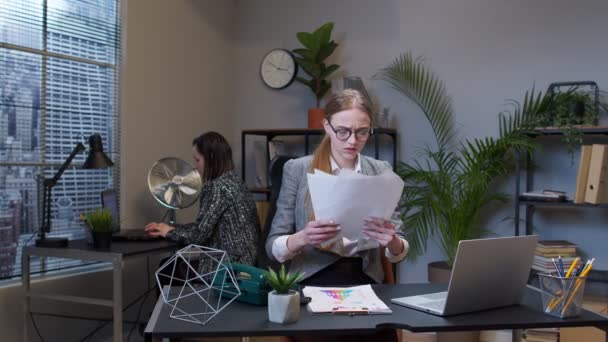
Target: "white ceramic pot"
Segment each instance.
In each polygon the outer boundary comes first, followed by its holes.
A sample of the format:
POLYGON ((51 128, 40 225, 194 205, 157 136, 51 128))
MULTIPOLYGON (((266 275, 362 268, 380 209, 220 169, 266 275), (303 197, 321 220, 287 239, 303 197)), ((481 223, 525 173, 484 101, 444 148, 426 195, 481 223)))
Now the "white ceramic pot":
POLYGON ((272 322, 284 324, 285 323, 292 323, 297 321, 299 317, 300 305, 300 293, 291 289, 288 294, 277 294, 276 291, 271 291, 268 295, 268 308, 269 320, 272 322))

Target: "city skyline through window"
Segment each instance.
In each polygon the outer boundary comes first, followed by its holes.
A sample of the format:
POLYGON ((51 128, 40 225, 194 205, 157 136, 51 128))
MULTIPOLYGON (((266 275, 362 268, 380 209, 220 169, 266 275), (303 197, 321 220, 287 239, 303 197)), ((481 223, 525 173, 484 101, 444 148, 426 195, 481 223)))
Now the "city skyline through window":
MULTIPOLYGON (((117 190, 119 122, 118 84, 120 52, 120 2, 116 0, 0 0, 0 279, 20 275, 20 250, 26 243, 32 245, 41 223, 42 180, 53 176, 79 141, 88 147, 87 137, 98 132, 102 137, 105 151, 116 164, 116 168, 96 170, 79 169, 86 157, 86 152, 78 155, 53 189, 51 208, 51 235, 77 239, 85 237, 85 230, 78 215, 100 206, 100 192, 111 187, 117 190)), ((31 272, 52 270, 82 264, 77 261, 48 258, 44 260, 33 259, 31 272)))

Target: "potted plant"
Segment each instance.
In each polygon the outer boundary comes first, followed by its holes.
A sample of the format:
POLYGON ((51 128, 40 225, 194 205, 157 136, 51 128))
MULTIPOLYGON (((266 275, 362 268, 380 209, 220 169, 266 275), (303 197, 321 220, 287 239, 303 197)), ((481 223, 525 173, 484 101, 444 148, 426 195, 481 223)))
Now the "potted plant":
POLYGON ((296 77, 296 80, 310 88, 316 99, 316 108, 309 109, 308 114, 308 124, 309 128, 322 128, 322 121, 324 117, 324 112, 320 105, 320 101, 331 87, 331 82, 327 78, 340 67, 335 64, 326 65, 325 61, 333 52, 338 45, 335 41, 331 40, 331 33, 333 29, 333 22, 327 22, 312 32, 298 32, 296 36, 298 40, 304 47, 292 50, 298 64, 310 78, 296 77))
POLYGON ((561 140, 565 143, 568 152, 571 158, 571 163, 574 164, 574 147, 583 143, 583 129, 599 125, 600 113, 608 111, 608 103, 606 97, 606 92, 600 90, 597 84, 592 81, 577 81, 575 82, 559 82, 550 84, 547 92, 550 98, 549 105, 546 112, 542 113, 538 116, 536 125, 541 129, 556 129, 561 130, 562 134, 561 140))
POLYGON ((393 88, 416 104, 422 111, 433 130, 436 147, 424 147, 417 156, 421 158, 409 163, 400 162, 396 171, 406 182, 400 208, 407 238, 410 244, 410 257, 414 258, 426 251, 428 238, 432 236, 437 237, 439 246, 445 257, 444 261, 429 264, 429 278, 436 281, 435 268, 445 269, 443 281, 447 282, 460 240, 480 238, 486 231, 479 221, 481 212, 489 203, 506 201, 509 195, 494 191, 493 183, 509 173, 513 166, 514 151, 533 151, 535 146, 528 133, 533 129, 539 114, 545 112, 549 102, 547 96, 533 90, 526 94, 522 105, 512 100, 512 114, 507 111, 499 114, 499 136, 455 141, 452 105, 444 84, 425 64, 423 60, 408 53, 402 55, 380 71, 375 77, 386 82, 393 88))
POLYGON ((115 223, 113 222, 111 211, 106 208, 99 208, 80 216, 91 231, 93 239, 93 244, 95 248, 104 248, 106 249, 110 247, 112 239, 112 234, 115 223))
POLYGON ((298 291, 294 289, 303 276, 302 272, 290 273, 286 272, 284 264, 281 267, 278 273, 269 267, 269 271, 265 274, 266 282, 274 290, 268 293, 268 307, 269 321, 277 323, 292 323, 298 320, 299 316, 300 302, 300 295, 298 291))

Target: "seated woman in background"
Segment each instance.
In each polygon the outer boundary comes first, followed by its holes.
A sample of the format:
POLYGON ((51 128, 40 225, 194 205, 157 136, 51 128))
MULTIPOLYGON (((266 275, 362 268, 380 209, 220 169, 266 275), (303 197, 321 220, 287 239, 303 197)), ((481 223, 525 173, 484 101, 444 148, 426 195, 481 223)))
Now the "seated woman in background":
MULTIPOLYGON (((349 169, 367 175, 376 175, 392 167, 389 163, 364 156, 360 154, 372 132, 372 112, 361 94, 353 89, 347 89, 332 96, 325 109, 324 129, 326 134, 313 155, 291 160, 284 165, 282 184, 277 204, 277 209, 266 243, 267 254, 281 263, 291 260, 290 272, 305 272, 302 285, 323 286, 347 286, 380 283, 385 279, 380 255, 383 249, 376 246, 385 247, 385 256, 393 263, 403 260, 408 252, 409 246, 401 233, 396 231, 395 222, 380 218, 370 218, 363 223, 363 232, 370 240, 349 241, 339 240, 326 247, 323 243, 338 235, 340 223, 330 219, 316 220, 312 211, 306 175, 316 169, 336 175, 343 169, 349 169)), ((394 330, 384 330, 374 335, 340 336, 340 340, 360 340, 367 337, 369 340, 396 341, 397 337, 394 330)), ((337 338, 333 336, 327 339, 333 341, 337 338)), ((320 336, 315 336, 314 340, 319 340, 320 336)))
POLYGON ((217 132, 208 132, 194 139, 192 148, 193 156, 196 166, 203 179, 203 186, 201 191, 199 212, 196 220, 192 223, 169 225, 165 223, 152 222, 146 225, 145 230, 150 236, 160 236, 183 245, 194 244, 226 251, 232 263, 238 263, 254 265, 257 257, 257 246, 260 233, 260 229, 255 202, 240 178, 234 171, 231 148, 225 138, 217 132))

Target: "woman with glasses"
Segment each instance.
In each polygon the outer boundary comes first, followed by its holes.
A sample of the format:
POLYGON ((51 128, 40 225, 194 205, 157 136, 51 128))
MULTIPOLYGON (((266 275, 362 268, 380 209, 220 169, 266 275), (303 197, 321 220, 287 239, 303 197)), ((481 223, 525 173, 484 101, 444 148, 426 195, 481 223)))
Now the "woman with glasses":
MULTIPOLYGON (((384 275, 381 259, 383 252, 392 263, 403 261, 410 247, 403 236, 395 227, 402 223, 379 218, 371 217, 362 224, 362 232, 369 240, 350 241, 342 239, 328 245, 325 242, 335 237, 340 232, 340 223, 330 219, 315 220, 311 204, 306 175, 316 169, 336 175, 344 168, 367 175, 376 175, 392 167, 389 163, 364 156, 360 154, 373 130, 371 109, 359 92, 351 89, 347 89, 339 93, 334 94, 325 107, 325 117, 323 125, 326 134, 312 156, 308 156, 288 161, 284 166, 281 189, 277 203, 277 210, 266 243, 267 255, 281 263, 290 261, 290 272, 305 272, 302 284, 316 286, 347 286, 378 283, 383 281, 384 275)), ((368 336, 373 340, 397 340, 394 331, 382 331, 379 335, 368 336)))

